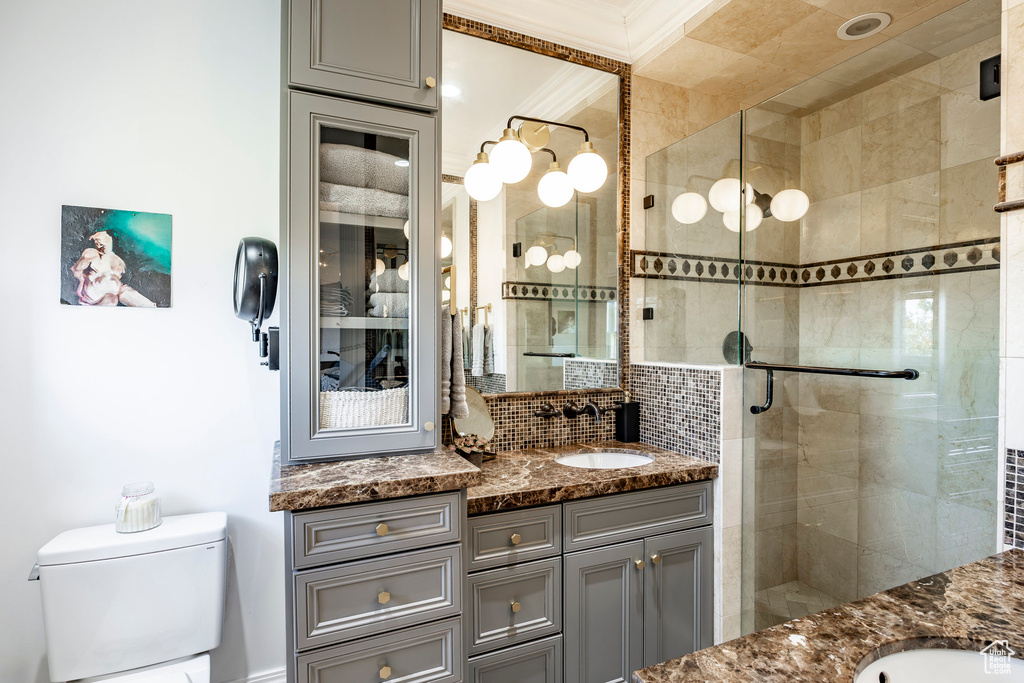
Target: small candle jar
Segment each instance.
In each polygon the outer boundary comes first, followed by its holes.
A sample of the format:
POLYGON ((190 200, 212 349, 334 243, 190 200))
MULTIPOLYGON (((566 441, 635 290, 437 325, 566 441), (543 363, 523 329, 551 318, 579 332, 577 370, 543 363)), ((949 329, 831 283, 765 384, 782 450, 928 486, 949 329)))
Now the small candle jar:
POLYGON ((161 522, 161 514, 160 499, 155 493, 155 488, 152 482, 139 482, 123 486, 121 499, 116 509, 115 528, 118 533, 132 533, 144 531, 159 526, 161 522))

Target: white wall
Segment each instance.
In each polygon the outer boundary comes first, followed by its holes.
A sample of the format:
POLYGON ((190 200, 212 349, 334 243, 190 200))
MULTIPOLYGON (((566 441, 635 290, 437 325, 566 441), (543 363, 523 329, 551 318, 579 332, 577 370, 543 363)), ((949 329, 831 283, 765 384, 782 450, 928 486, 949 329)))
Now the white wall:
POLYGON ((0 581, 0 681, 22 682, 48 681, 37 583, 25 581, 38 548, 63 529, 109 522, 122 483, 151 478, 162 495, 165 514, 225 509, 234 552, 224 644, 214 653, 214 681, 233 681, 284 666, 282 519, 266 510, 272 443, 278 436, 278 376, 259 366, 246 324, 232 317, 231 276, 237 239, 245 235, 278 236, 280 4, 277 0, 82 0, 14 2, 0 4, 0 230, 5 246, 2 271, 6 323, 0 335, 0 447, 3 458, 0 581), (173 308, 160 310, 92 309, 58 304, 61 204, 173 213, 173 308))

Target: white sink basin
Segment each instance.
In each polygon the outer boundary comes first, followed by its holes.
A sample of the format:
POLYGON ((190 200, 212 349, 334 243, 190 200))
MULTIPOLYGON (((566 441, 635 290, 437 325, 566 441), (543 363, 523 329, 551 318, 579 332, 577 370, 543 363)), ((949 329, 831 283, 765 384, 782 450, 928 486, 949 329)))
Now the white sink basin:
POLYGON ((571 467, 591 469, 612 469, 636 467, 653 462, 653 457, 640 454, 616 452, 589 452, 562 456, 555 459, 556 463, 571 467))
POLYGON ((915 649, 887 655, 870 664, 854 678, 855 683, 912 683, 920 681, 931 683, 994 683, 1024 680, 1024 660, 994 656, 1001 653, 986 655, 976 651, 945 649, 915 649))

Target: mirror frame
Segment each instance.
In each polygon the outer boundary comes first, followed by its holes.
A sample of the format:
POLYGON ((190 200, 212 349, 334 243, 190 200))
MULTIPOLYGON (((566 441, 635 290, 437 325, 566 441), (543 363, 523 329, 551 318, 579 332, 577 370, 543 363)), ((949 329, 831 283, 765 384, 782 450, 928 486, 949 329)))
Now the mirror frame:
MULTIPOLYGON (((630 279, 628 268, 630 261, 630 193, 631 66, 623 62, 444 12, 441 29, 460 33, 574 63, 616 75, 619 81, 617 205, 619 220, 617 232, 618 314, 618 388, 595 388, 578 391, 619 391, 628 388, 630 363, 630 279)), ((490 394, 484 396, 515 397, 549 395, 562 390, 539 391, 490 394)))

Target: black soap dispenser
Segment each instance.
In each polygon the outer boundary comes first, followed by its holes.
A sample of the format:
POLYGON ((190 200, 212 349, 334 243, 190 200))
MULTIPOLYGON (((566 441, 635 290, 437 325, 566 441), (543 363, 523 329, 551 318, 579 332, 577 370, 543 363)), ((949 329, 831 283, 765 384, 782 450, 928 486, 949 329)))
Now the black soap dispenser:
POLYGON ((616 413, 616 419, 615 440, 624 443, 635 443, 640 441, 640 404, 630 400, 630 393, 626 391, 623 401, 619 402, 619 407, 616 413))

